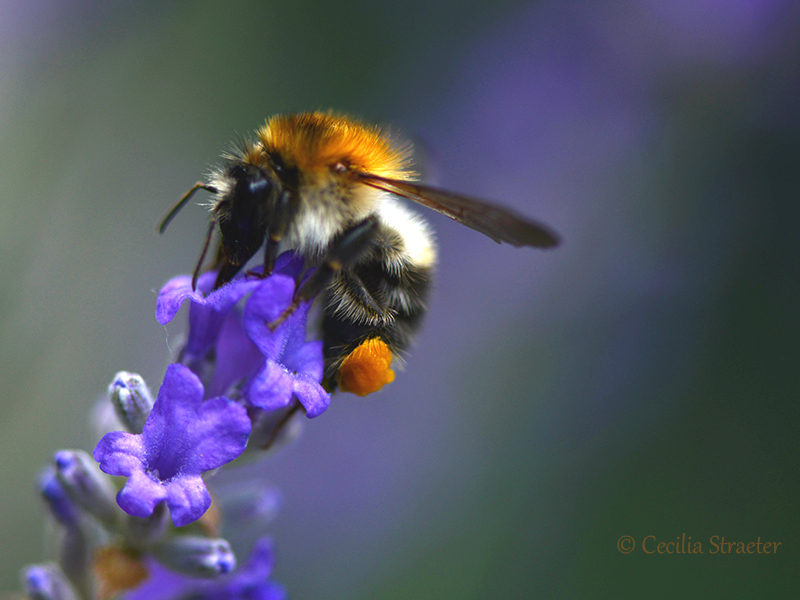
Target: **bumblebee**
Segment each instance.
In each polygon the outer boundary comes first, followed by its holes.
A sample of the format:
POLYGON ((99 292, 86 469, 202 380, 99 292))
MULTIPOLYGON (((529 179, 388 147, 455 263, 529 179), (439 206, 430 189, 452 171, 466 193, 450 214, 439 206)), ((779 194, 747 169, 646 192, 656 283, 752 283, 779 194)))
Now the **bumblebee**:
POLYGON ((196 280, 217 227, 220 240, 214 265, 219 269, 215 289, 230 281, 263 245, 264 273, 271 273, 278 251, 288 247, 302 255, 314 271, 297 290, 293 303, 272 327, 283 321, 300 303, 320 295, 323 303, 322 330, 326 369, 323 383, 330 392, 338 387, 364 396, 394 379, 390 364, 410 345, 423 317, 437 254, 432 231, 426 222, 397 199, 408 198, 481 232, 498 243, 545 248, 557 245, 558 237, 546 227, 508 209, 417 183, 411 167, 410 147, 396 145, 384 130, 334 113, 314 112, 271 117, 254 137, 224 157, 224 162, 189 190, 161 222, 160 233, 198 189, 212 193, 211 217, 203 249, 194 274, 196 280))

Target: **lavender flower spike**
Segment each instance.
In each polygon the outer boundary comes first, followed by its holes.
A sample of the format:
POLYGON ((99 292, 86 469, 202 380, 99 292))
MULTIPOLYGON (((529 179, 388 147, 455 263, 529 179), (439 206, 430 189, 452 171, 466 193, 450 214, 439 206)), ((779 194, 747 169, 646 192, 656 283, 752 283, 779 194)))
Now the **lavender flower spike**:
POLYGON ((246 445, 251 426, 245 408, 225 398, 203 400, 204 390, 197 376, 184 366, 174 364, 169 366, 155 403, 141 434, 114 432, 107 434, 98 444, 93 454, 103 471, 110 475, 130 477, 117 496, 118 505, 128 514, 143 518, 151 515, 159 502, 165 501, 176 526, 183 526, 197 520, 212 503, 201 474, 232 461, 242 453, 246 445))

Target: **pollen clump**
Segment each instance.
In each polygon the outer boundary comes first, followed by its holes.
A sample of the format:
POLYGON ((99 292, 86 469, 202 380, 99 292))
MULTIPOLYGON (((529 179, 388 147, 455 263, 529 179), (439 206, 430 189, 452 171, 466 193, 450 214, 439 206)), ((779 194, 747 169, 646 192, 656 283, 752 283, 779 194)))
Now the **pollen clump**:
POLYGON ((391 351, 385 343, 377 337, 365 341, 349 354, 340 367, 338 378, 339 386, 342 391, 354 393, 359 396, 364 396, 379 390, 385 385, 395 380, 395 373, 390 367, 393 357, 391 351))

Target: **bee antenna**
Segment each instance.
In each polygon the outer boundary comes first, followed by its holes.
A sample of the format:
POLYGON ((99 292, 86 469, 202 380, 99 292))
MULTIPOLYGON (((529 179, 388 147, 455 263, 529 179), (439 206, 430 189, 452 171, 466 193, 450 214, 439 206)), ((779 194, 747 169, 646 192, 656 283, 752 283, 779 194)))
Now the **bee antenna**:
POLYGON ((197 182, 177 203, 162 220, 158 228, 158 233, 163 234, 170 222, 191 198, 198 189, 202 189, 211 193, 217 193, 217 188, 202 182, 197 182))

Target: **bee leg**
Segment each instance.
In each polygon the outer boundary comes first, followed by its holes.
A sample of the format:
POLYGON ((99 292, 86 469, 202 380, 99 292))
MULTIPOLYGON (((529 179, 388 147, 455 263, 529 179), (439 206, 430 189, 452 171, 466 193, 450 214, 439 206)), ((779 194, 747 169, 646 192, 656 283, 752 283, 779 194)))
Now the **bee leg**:
POLYGON ((267 238, 265 246, 264 263, 264 274, 269 276, 272 272, 279 245, 285 234, 289 224, 293 222, 299 207, 298 197, 288 189, 284 189, 279 195, 275 204, 269 217, 269 226, 267 238))
POLYGON ((264 247, 264 255, 263 268, 260 270, 251 270, 247 271, 247 275, 252 277, 263 278, 267 277, 272 274, 280 240, 272 237, 268 235, 264 247))
POLYGON ((276 239, 270 235, 265 242, 264 253, 263 276, 265 277, 272 274, 274 268, 275 260, 277 256, 280 238, 276 239))
POLYGON ((241 264, 233 264, 226 256, 220 264, 218 275, 213 288, 212 291, 216 290, 232 280, 235 275, 241 270, 242 266, 241 264))
POLYGON ((213 215, 208 227, 207 233, 204 245, 197 263, 193 273, 192 284, 192 290, 196 291, 197 282, 206 254, 212 238, 216 221, 216 215, 213 215))
POLYGON ((307 301, 314 297, 326 287, 337 272, 352 265, 372 244, 378 229, 378 222, 376 216, 370 216, 344 232, 333 241, 324 260, 314 272, 296 292, 292 302, 279 317, 269 324, 269 329, 273 331, 289 318, 303 302, 307 301))
POLYGON ((370 291, 358 273, 351 271, 344 274, 339 280, 339 284, 342 288, 347 290, 347 294, 364 308, 370 316, 372 323, 382 326, 391 320, 391 310, 381 306, 370 291))
POLYGON ((290 190, 285 189, 280 194, 268 217, 269 225, 266 232, 266 241, 264 247, 263 269, 261 273, 249 272, 250 276, 266 277, 272 274, 279 247, 289 223, 293 221, 298 208, 296 197, 290 190))

